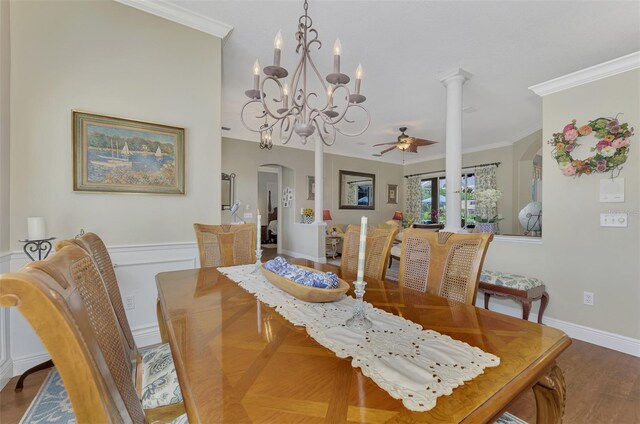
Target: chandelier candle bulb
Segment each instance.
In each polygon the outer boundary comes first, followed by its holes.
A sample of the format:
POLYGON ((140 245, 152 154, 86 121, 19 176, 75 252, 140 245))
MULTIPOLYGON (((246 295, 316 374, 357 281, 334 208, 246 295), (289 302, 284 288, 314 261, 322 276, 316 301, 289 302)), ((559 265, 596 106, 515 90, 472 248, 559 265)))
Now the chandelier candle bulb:
POLYGON ((356 96, 360 94, 361 83, 363 74, 363 69, 361 64, 359 64, 356 70, 355 92, 356 96))
POLYGON ((283 87, 283 109, 288 109, 288 100, 290 88, 287 82, 286 81, 283 87))
POLYGON ((361 219, 361 224, 359 244, 358 262, 357 275, 357 282, 363 282, 365 259, 366 240, 367 232, 367 217, 363 216, 361 219))
POLYGON ((335 40, 333 52, 334 54, 334 62, 333 73, 338 74, 340 73, 340 58, 342 47, 339 38, 335 40))
POLYGON ((280 65, 281 57, 282 39, 282 35, 280 30, 279 30, 276 35, 274 41, 274 66, 279 67, 280 65))
POLYGON ((258 89, 259 91, 260 75, 260 65, 257 59, 256 60, 253 66, 253 70, 254 80, 253 89, 257 91, 258 89))

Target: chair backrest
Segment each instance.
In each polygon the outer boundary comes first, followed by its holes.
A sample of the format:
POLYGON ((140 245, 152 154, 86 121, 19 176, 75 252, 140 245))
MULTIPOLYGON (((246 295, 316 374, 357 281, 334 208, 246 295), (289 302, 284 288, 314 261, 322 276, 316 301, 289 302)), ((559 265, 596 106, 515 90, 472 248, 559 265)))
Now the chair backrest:
MULTIPOLYGON (((365 254, 365 264, 364 279, 370 278, 378 280, 383 280, 385 276, 391 247, 394 239, 398 232, 398 228, 369 228, 367 232, 367 240, 365 254)), ((357 265, 359 248, 360 226, 351 224, 347 228, 344 237, 340 268, 343 275, 357 274, 357 265)))
POLYGON ((137 360, 138 350, 127 318, 113 264, 107 249, 104 243, 100 237, 94 233, 88 232, 75 239, 65 240, 58 243, 55 248, 58 250, 69 244, 76 244, 85 250, 93 259, 105 284, 108 295, 125 339, 125 348, 130 359, 134 365, 137 360))
POLYGON ((401 252, 399 271, 399 284, 405 287, 421 291, 426 291, 428 287, 434 293, 447 298, 473 305, 475 299, 483 263, 489 244, 493 238, 493 234, 488 233, 474 234, 456 234, 448 232, 431 232, 418 229, 407 229, 404 233, 401 252))
POLYGON ((393 228, 397 228, 399 231, 401 227, 401 225, 400 221, 396 220, 389 220, 385 222, 385 225, 389 226, 393 228))
POLYGON ((252 224, 226 225, 208 225, 195 223, 194 225, 199 251, 201 267, 207 267, 230 266, 255 263, 256 259, 255 253, 256 245, 256 227, 252 224))
POLYGON ((440 230, 444 229, 444 224, 440 223, 434 224, 422 224, 414 223, 413 225, 412 223, 412 228, 420 229, 424 230, 428 230, 436 232, 440 230))
POLYGON ((71 244, 64 247, 44 261, 30 263, 20 271, 0 276, 0 306, 7 307, 15 306, 31 325, 48 351, 60 374, 78 422, 122 423, 126 422, 145 423, 145 415, 134 385, 130 364, 124 346, 122 334, 101 276, 92 258, 81 247, 71 244))

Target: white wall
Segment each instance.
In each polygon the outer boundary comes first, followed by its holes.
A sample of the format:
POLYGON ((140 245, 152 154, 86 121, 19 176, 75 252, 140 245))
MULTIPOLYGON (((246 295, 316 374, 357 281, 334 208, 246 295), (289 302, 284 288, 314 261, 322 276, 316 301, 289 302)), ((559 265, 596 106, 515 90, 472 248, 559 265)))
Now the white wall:
MULTIPOLYGON (((49 234, 60 239, 71 237, 82 228, 99 233, 110 247, 124 296, 135 295, 136 308, 127 313, 138 344, 143 345, 159 341, 155 312, 156 289, 154 277, 157 272, 194 267, 197 251, 192 225, 194 221, 220 223, 220 158, 221 40, 115 2, 44 1, 46 2, 11 2, 11 131, 10 234, 8 247, 15 252, 9 256, 0 254, 0 272, 18 269, 28 261, 17 241, 26 235, 26 216, 39 215, 46 217, 49 234), (186 196, 175 196, 74 193, 72 189, 71 109, 87 111, 186 127, 186 196)), ((47 354, 28 324, 14 309, 10 315, 12 373, 17 374, 47 358, 47 354)), ((0 200, 10 193, 2 173, 0 200)), ((5 133, 1 131, 0 153, 6 152, 5 133)), ((2 22, 6 21, 4 11, 8 2, 2 2, 2 22)), ((6 104, 3 90, 0 105, 6 104)), ((2 221, 2 234, 8 228, 2 221)), ((0 173, 5 162, 0 158, 0 173)), ((4 129, 4 113, 0 124, 4 129)), ((2 202, 0 214, 6 210, 2 202)))
POLYGON ((25 236, 27 215, 45 216, 49 235, 62 238, 74 236, 82 228, 103 234, 107 244, 118 244, 190 241, 194 239, 192 222, 220 222, 220 210, 216 206, 220 197, 220 148, 221 40, 115 2, 32 1, 12 3, 11 18, 12 75, 11 84, 11 162, 18 165, 11 168, 11 247, 19 248, 18 240, 25 236), (71 113, 73 109, 186 127, 186 195, 125 195, 81 193, 72 191, 72 138, 71 113))

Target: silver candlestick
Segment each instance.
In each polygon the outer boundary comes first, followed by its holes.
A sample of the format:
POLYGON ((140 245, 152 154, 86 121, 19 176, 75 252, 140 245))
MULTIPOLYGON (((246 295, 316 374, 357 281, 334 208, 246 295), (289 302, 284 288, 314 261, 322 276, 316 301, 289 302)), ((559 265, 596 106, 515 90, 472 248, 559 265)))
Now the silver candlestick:
POLYGON ((365 287, 367 283, 363 281, 355 281, 354 284, 356 297, 356 301, 354 308, 353 316, 346 321, 346 326, 355 329, 359 329, 366 330, 371 328, 373 324, 370 320, 366 318, 366 314, 363 299, 365 292, 365 287))
POLYGON ((261 272, 260 269, 262 265, 261 260, 262 253, 262 249, 256 249, 255 251, 256 255, 256 259, 255 268, 253 271, 254 274, 258 274, 261 272))

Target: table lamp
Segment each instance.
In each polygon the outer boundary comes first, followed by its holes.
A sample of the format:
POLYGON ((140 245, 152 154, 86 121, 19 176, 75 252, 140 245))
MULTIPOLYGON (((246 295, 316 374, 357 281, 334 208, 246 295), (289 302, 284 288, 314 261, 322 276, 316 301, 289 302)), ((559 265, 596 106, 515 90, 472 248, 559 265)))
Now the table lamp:
POLYGON ((403 219, 403 213, 400 211, 395 211, 392 219, 395 220, 402 221, 403 219))
MULTIPOLYGON (((323 210, 323 221, 331 221, 332 219, 330 212, 330 210, 323 210)), ((329 228, 327 223, 326 233, 329 234, 330 234, 329 228)))

